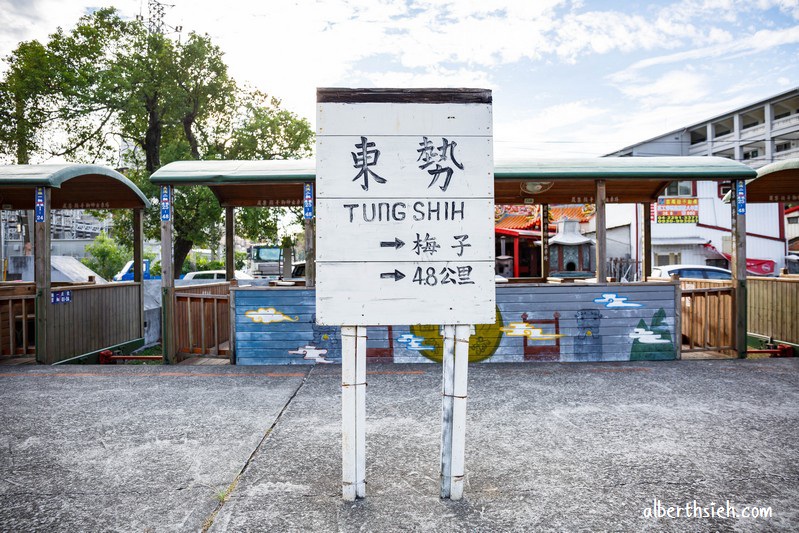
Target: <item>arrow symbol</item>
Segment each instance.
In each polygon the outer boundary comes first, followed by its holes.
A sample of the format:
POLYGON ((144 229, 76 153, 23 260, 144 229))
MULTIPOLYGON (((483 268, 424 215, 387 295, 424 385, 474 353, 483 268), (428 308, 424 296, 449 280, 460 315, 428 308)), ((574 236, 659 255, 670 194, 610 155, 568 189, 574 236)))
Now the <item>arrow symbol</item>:
POLYGON ((392 247, 396 249, 398 249, 405 245, 404 241, 400 240, 401 239, 397 238, 396 237, 394 241, 381 241, 380 246, 383 247, 392 247))
POLYGON ((382 273, 380 275, 381 278, 385 279, 389 279, 393 278, 396 282, 406 277, 404 274, 399 271, 395 269, 395 271, 394 272, 382 273))

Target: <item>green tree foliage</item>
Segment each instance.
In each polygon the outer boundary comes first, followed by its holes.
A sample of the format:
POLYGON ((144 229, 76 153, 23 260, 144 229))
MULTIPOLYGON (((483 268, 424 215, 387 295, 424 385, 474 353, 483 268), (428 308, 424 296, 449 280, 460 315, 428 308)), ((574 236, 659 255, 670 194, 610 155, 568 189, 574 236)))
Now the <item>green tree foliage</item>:
POLYGON ((88 256, 80 260, 82 263, 107 280, 111 280, 116 273, 119 272, 132 257, 132 250, 118 244, 103 232, 95 238, 93 243, 85 247, 88 256))
POLYGON ((41 142, 40 132, 51 118, 51 107, 47 99, 55 93, 51 77, 51 57, 44 45, 36 41, 21 42, 7 60, 9 66, 0 84, 0 146, 6 159, 12 159, 19 164, 29 164, 30 155, 39 151, 41 142))
MULTIPOLYGON (((100 9, 81 18, 72 30, 57 30, 45 45, 35 41, 20 44, 6 60, 8 68, 0 81, 0 153, 8 159, 27 164, 33 154, 42 159, 57 155, 76 162, 95 162, 128 168, 127 174, 152 201, 145 222, 146 237, 160 239, 158 189, 149 183, 149 175, 167 162, 190 159, 284 159, 310 156, 314 137, 308 121, 281 107, 279 101, 258 90, 240 89, 229 75, 221 51, 207 35, 190 33, 187 38, 176 40, 148 30, 141 21, 122 20, 113 8, 100 9)), ((180 270, 192 246, 216 246, 222 239, 222 210, 213 194, 206 187, 187 187, 176 190, 173 222, 176 272, 180 270)), ((282 209, 236 209, 237 233, 255 240, 276 242, 282 209)), ((123 245, 130 245, 131 212, 113 212, 114 234, 123 245)))

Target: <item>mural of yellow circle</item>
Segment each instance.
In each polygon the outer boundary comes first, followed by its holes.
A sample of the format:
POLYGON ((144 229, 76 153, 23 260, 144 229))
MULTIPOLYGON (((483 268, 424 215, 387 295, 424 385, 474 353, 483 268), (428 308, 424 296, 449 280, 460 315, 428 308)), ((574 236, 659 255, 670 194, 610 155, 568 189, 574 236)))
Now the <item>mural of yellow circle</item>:
MULTIPOLYGON (((500 330, 503 325, 503 320, 499 309, 497 306, 495 322, 490 324, 477 325, 469 340, 469 363, 479 362, 490 358, 496 351, 500 343, 503 334, 500 330)), ((443 347, 442 326, 416 325, 410 327, 410 332, 415 336, 424 338, 423 345, 432 347, 432 349, 419 351, 422 355, 436 362, 441 363, 443 359, 443 347)))

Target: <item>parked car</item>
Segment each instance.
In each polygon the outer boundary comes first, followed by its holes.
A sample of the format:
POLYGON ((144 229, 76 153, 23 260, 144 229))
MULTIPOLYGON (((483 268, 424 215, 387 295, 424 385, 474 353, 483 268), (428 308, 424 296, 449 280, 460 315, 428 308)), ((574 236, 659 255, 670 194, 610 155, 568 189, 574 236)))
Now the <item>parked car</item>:
POLYGON ((675 265, 666 265, 653 268, 652 273, 652 277, 658 277, 669 278, 672 274, 676 274, 681 278, 701 279, 722 280, 728 280, 732 279, 732 274, 730 270, 706 265, 692 265, 679 264, 675 265))
MULTIPOLYGON (((208 270, 206 271, 196 271, 185 274, 181 279, 188 280, 217 280, 224 281, 226 278, 226 270, 208 270)), ((239 271, 235 271, 234 275, 236 280, 249 280, 254 279, 252 276, 244 272, 239 271)))
MULTIPOLYGON (((131 260, 126 263, 126 265, 113 277, 113 281, 133 281, 134 275, 132 267, 134 262, 131 260)), ((153 276, 150 271, 151 263, 150 259, 143 259, 143 280, 160 279, 160 276, 153 276)))

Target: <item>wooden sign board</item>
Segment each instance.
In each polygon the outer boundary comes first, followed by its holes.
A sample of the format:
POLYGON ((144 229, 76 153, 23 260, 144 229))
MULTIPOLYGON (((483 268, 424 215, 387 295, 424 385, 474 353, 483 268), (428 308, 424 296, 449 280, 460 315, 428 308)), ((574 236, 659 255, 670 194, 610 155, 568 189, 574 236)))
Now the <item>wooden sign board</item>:
POLYGON ((494 252, 493 156, 490 91, 479 90, 375 90, 319 89, 317 116, 317 289, 317 323, 326 325, 491 324, 495 319, 494 252))

